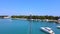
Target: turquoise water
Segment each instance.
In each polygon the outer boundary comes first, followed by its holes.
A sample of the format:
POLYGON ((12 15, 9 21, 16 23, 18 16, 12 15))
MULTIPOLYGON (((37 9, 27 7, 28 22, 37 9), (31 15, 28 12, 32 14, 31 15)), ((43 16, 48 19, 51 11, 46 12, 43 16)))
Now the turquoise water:
POLYGON ((40 30, 40 27, 42 27, 46 26, 52 28, 52 29, 56 34, 60 34, 60 29, 57 29, 56 26, 59 25, 60 25, 60 24, 58 24, 51 22, 47 22, 35 21, 22 20, 17 20, 5 19, 0 19, 0 34, 29 34, 30 32, 30 24, 32 26, 31 29, 31 34, 48 34, 40 30))

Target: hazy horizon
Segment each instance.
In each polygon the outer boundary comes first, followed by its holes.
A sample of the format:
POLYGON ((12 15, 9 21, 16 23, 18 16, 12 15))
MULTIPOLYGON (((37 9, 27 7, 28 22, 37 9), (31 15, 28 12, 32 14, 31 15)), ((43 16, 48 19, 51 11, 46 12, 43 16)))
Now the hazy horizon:
POLYGON ((59 13, 60 15, 60 0, 0 0, 0 15, 31 15, 29 14, 34 15, 49 15, 56 16, 60 16, 59 13))

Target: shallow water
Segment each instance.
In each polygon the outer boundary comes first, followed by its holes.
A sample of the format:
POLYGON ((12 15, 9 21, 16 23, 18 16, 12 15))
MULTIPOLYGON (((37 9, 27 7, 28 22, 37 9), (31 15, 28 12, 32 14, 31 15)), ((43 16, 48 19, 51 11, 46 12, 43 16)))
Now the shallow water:
POLYGON ((29 33, 34 34, 48 34, 40 30, 40 27, 45 27, 46 26, 52 28, 52 29, 55 33, 56 34, 60 34, 60 29, 57 29, 56 26, 59 25, 60 25, 60 24, 57 24, 53 22, 47 22, 35 21, 22 20, 17 20, 5 19, 0 19, 0 34, 31 34, 29 33), (31 29, 30 27, 31 24, 31 29), (31 31, 31 32, 30 33, 30 31, 31 31))

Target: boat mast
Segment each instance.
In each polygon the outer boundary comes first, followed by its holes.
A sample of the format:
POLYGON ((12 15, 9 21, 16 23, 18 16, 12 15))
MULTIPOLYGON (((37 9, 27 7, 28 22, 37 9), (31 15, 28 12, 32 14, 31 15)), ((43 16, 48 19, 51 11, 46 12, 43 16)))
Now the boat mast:
POLYGON ((32 21, 31 23, 32 16, 30 14, 30 33, 28 34, 32 34, 32 21))

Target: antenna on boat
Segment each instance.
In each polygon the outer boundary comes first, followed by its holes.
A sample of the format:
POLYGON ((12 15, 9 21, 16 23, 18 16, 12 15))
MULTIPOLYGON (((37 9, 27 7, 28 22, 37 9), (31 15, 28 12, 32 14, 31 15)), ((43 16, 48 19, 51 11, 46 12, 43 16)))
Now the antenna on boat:
MULTIPOLYGON (((32 23, 31 18, 32 20, 32 15, 30 13, 28 20, 29 18, 29 34, 32 34, 32 23)), ((29 9, 30 11, 30 8, 29 9)))
POLYGON ((29 22, 30 26, 29 29, 30 27, 29 34, 32 34, 32 25, 31 18, 32 20, 32 15, 30 14, 29 19, 30 21, 29 22))

